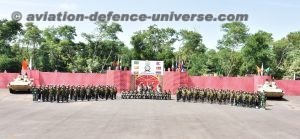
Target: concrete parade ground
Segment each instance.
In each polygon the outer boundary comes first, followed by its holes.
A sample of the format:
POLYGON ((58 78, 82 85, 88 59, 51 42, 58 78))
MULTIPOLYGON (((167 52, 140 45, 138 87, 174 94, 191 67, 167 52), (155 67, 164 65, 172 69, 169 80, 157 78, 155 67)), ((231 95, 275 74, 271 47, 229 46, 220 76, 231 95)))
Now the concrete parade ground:
POLYGON ((212 138, 221 139, 225 138, 236 139, 300 139, 300 97, 285 96, 283 100, 267 100, 267 110, 239 107, 227 105, 200 103, 176 102, 174 95, 172 100, 140 100, 134 99, 128 100, 124 100, 119 97, 115 100, 109 100, 62 103, 38 102, 32 102, 32 96, 29 94, 10 94, 7 89, 0 89, 0 139, 63 139, 61 138, 70 139, 120 139, 162 139, 187 139, 191 138, 196 139, 208 139, 212 138))

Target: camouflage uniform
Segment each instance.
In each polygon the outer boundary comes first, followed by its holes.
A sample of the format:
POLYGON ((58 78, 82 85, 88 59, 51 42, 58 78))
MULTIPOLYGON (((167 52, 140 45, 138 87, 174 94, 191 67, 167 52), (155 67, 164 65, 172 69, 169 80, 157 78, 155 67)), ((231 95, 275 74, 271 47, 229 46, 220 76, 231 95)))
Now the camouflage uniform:
POLYGON ((31 90, 33 97, 33 101, 38 101, 38 91, 39 91, 37 87, 33 86, 31 90))

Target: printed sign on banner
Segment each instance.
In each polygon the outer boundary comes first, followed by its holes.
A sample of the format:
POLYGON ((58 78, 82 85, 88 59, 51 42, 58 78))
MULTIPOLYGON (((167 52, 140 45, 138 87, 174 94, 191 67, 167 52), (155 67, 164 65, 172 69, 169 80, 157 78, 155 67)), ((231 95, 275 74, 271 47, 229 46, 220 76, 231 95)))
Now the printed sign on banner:
POLYGON ((151 61, 145 60, 147 61, 139 60, 132 60, 131 63, 131 73, 137 75, 137 74, 140 75, 163 75, 164 69, 164 62, 162 61, 151 61))

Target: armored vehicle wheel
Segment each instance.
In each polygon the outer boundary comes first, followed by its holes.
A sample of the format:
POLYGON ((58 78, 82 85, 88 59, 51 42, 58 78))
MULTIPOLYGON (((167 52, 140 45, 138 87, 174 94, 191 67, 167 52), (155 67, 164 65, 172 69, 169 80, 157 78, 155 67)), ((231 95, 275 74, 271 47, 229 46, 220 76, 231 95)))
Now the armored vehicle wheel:
POLYGON ((9 88, 9 92, 12 94, 16 93, 15 92, 13 89, 9 88))

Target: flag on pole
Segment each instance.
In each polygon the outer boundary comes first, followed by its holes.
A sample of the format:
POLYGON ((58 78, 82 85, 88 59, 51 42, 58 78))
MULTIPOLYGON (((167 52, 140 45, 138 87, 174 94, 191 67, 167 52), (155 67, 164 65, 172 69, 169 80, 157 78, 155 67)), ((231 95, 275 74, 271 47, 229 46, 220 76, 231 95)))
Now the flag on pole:
POLYGON ((172 71, 174 71, 174 67, 175 69, 174 64, 174 60, 172 58, 172 66, 171 64, 172 68, 171 66, 172 71))
POLYGON ((119 56, 118 57, 116 70, 119 70, 120 63, 119 56))
POLYGON ((257 74, 260 75, 261 73, 261 69, 256 65, 257 70, 257 74))
POLYGON ((32 58, 30 58, 29 66, 29 70, 32 70, 32 58))
POLYGON ((181 68, 181 72, 184 72, 184 61, 182 59, 181 68))
POLYGON ((28 64, 27 59, 24 58, 21 64, 22 64, 22 70, 27 70, 28 68, 28 64))
POLYGON ((178 71, 181 72, 181 62, 179 58, 178 61, 178 71))
POLYGON ((268 75, 270 71, 271 70, 269 66, 268 68, 265 69, 265 71, 268 75))
POLYGON ((120 62, 120 71, 122 68, 122 57, 121 55, 120 62))
POLYGON ((264 69, 263 64, 262 62, 261 71, 261 75, 262 77, 264 73, 264 69))
POLYGON ((175 62, 175 71, 177 71, 178 67, 178 59, 176 57, 175 62))

